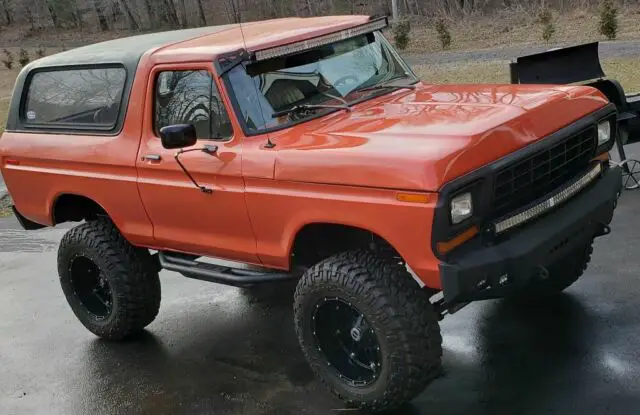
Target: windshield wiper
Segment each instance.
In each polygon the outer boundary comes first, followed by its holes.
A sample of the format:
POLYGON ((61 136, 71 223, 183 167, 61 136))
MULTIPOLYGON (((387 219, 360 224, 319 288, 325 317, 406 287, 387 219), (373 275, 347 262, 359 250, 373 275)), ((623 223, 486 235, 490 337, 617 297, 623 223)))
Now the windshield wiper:
POLYGON ((403 85, 391 84, 389 83, 396 80, 394 79, 393 79, 386 82, 380 84, 367 87, 361 88, 356 89, 356 91, 365 91, 383 89, 391 88, 406 89, 415 90, 416 86, 412 84, 407 85, 403 85))
POLYGON ((288 109, 283 110, 276 112, 272 115, 272 118, 278 118, 285 115, 300 111, 319 109, 326 109, 324 108, 333 109, 343 109, 351 112, 351 108, 346 104, 340 105, 311 104, 299 104, 301 105, 296 105, 288 109))

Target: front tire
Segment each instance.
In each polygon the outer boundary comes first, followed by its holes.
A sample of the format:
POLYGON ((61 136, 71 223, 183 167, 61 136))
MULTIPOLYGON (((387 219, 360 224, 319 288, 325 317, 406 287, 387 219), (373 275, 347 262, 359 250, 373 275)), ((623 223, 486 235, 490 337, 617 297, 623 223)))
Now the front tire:
POLYGON ((58 252, 58 270, 61 287, 72 310, 81 323, 96 336, 112 340, 121 340, 140 331, 154 320, 159 310, 161 293, 158 269, 147 250, 137 248, 129 244, 110 221, 103 219, 84 223, 67 232, 60 244, 58 252))
POLYGON ((303 352, 314 373, 331 392, 350 406, 375 411, 393 409, 411 400, 425 389, 441 372, 442 341, 436 312, 430 302, 428 294, 417 285, 403 266, 368 251, 357 251, 338 254, 310 268, 300 280, 296 289, 294 311, 296 332, 303 352))

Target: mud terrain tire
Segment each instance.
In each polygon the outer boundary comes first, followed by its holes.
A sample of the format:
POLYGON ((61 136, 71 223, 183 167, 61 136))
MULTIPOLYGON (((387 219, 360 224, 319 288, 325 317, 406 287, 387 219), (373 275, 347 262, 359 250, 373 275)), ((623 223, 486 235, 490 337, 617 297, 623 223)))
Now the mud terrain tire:
POLYGON ((60 244, 58 252, 58 270, 61 287, 70 306, 76 316, 85 327, 97 336, 112 340, 121 340, 140 331, 154 320, 159 310, 161 295, 161 290, 157 266, 147 250, 137 248, 128 243, 113 224, 109 220, 101 219, 84 223, 67 232, 60 244))
MULTIPOLYGON (((393 409, 410 401, 424 390, 429 383, 441 373, 442 340, 437 315, 430 302, 427 292, 419 287, 404 267, 392 260, 377 256, 371 251, 353 251, 339 254, 329 258, 310 268, 300 280, 295 293, 294 308, 295 326, 301 348, 314 373, 329 390, 349 406, 375 411, 393 409), (375 337, 380 350, 377 355, 381 364, 370 383, 354 385, 353 379, 344 377, 338 368, 338 363, 334 366, 320 346, 322 342, 316 332, 323 325, 314 318, 329 301, 335 301, 330 306, 347 304, 363 316, 369 337, 375 337)), ((353 365, 353 354, 346 353, 353 365)), ((353 339, 354 345, 361 340, 353 339)), ((370 366, 375 366, 373 358, 370 366)))

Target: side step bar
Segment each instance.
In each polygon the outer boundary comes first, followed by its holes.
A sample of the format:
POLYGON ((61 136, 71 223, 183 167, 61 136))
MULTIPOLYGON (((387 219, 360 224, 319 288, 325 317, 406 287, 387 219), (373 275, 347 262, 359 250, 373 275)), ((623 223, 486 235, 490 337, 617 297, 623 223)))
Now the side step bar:
POLYGON ((162 252, 158 252, 158 257, 161 268, 180 273, 186 277, 201 280, 233 286, 240 286, 291 280, 299 277, 301 272, 284 273, 282 272, 274 272, 267 270, 256 270, 242 269, 200 262, 196 261, 193 257, 189 257, 178 254, 173 254, 162 252))

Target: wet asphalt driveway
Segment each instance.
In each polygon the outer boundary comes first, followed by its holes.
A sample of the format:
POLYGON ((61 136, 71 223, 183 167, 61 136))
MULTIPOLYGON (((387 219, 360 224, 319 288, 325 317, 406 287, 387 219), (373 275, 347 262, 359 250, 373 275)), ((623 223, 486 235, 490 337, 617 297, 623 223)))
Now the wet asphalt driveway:
MULTIPOLYGON (((0 414, 110 414, 133 413, 158 414, 337 414, 342 405, 330 397, 314 380, 299 351, 293 331, 290 305, 285 301, 274 307, 245 298, 237 289, 187 279, 168 272, 162 273, 163 300, 158 318, 139 339, 121 344, 99 340, 81 326, 66 304, 57 281, 55 249, 65 229, 53 229, 29 233, 19 231, 13 219, 0 221, 0 414)), ((592 265, 580 281, 558 299, 532 309, 502 301, 473 304, 443 321, 445 374, 399 414, 634 414, 640 407, 640 233, 640 192, 625 192, 621 200, 611 235, 598 242, 592 265)))

